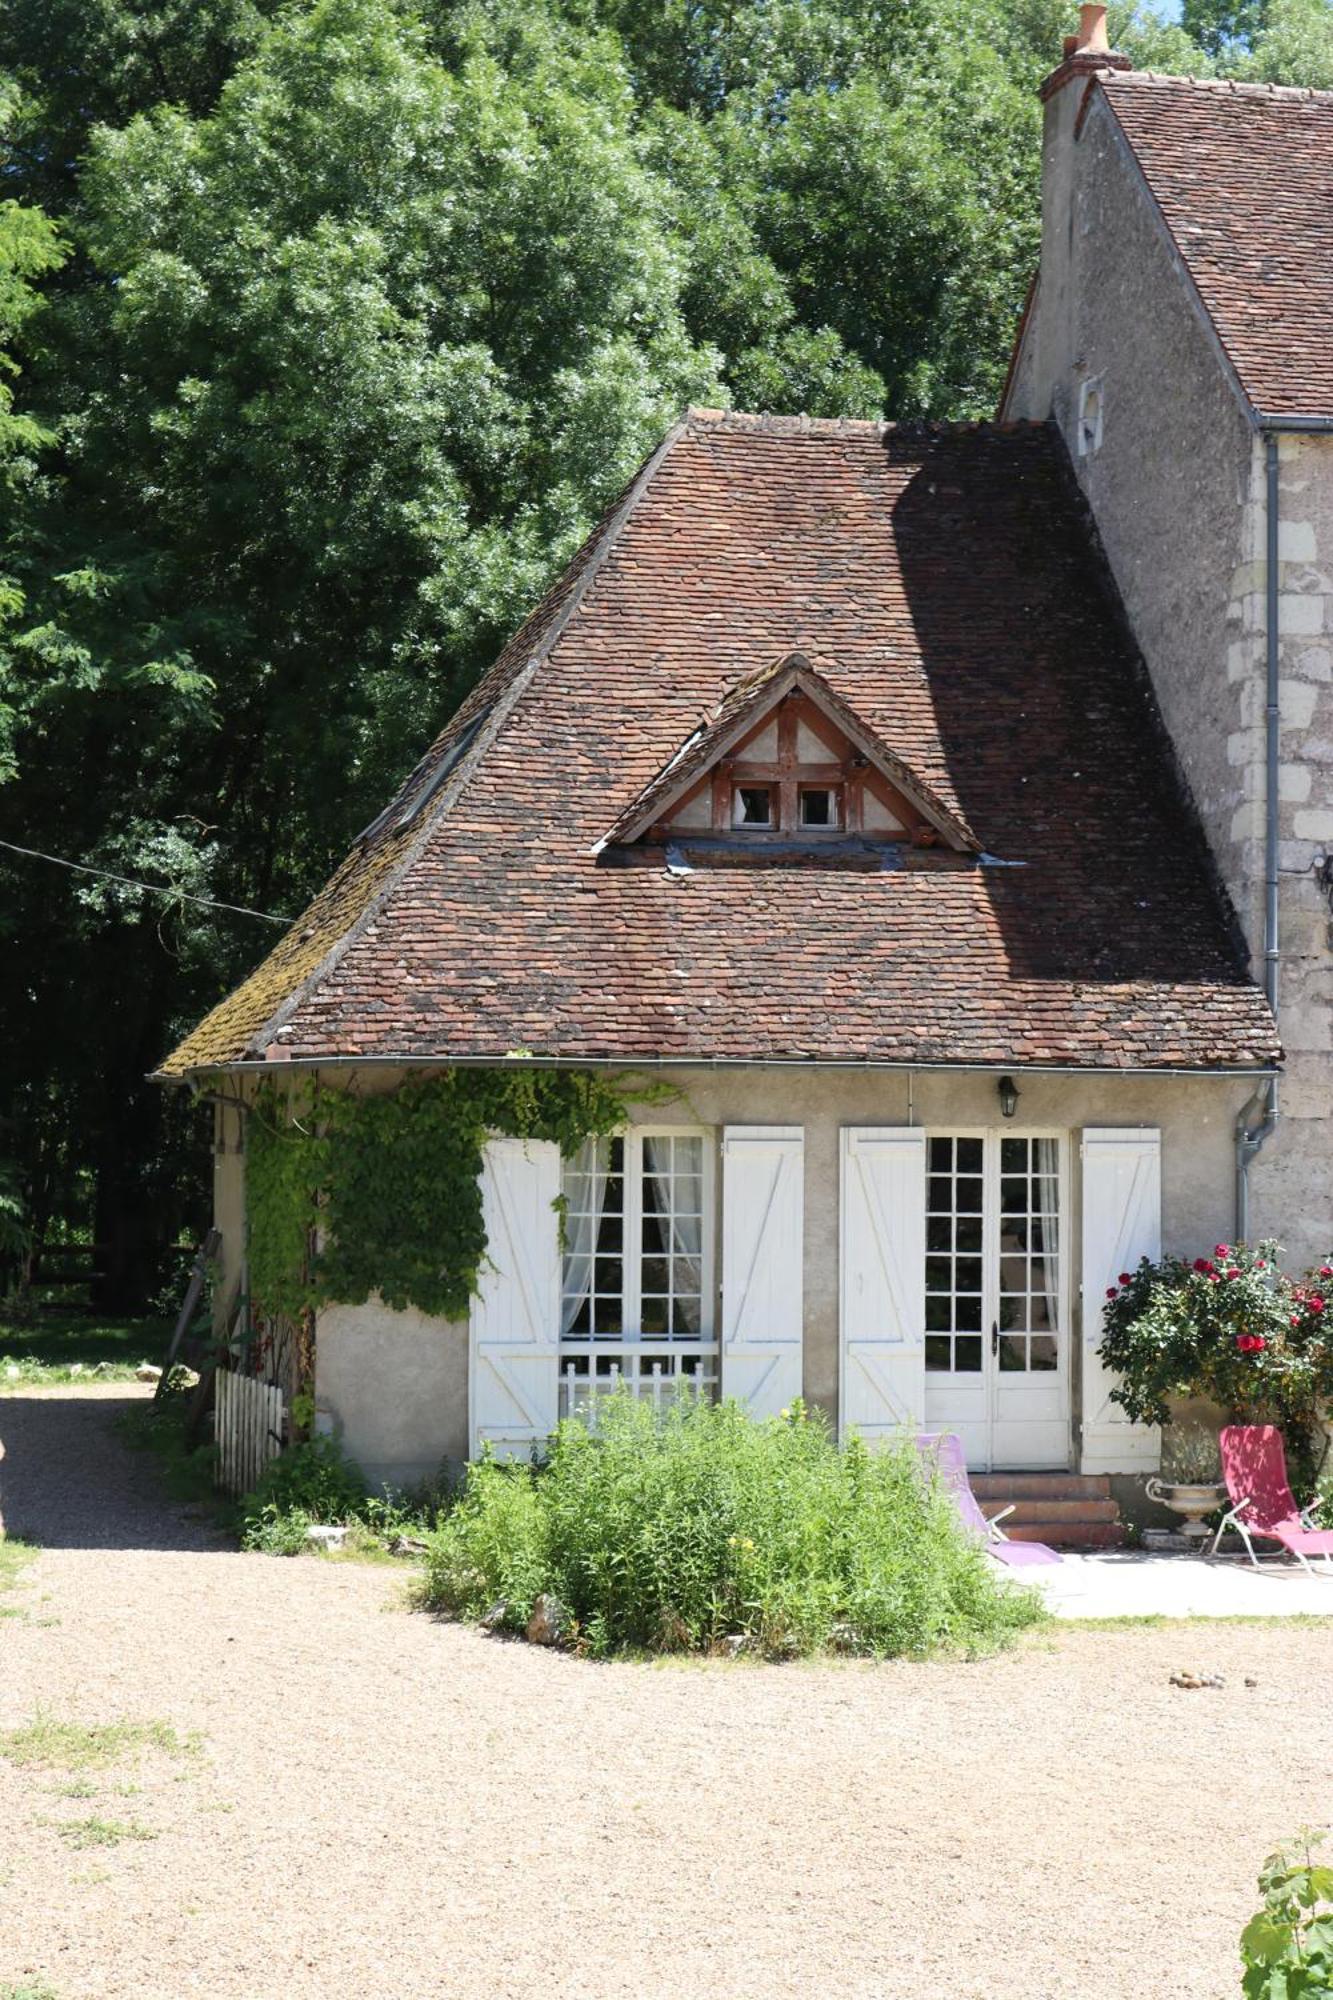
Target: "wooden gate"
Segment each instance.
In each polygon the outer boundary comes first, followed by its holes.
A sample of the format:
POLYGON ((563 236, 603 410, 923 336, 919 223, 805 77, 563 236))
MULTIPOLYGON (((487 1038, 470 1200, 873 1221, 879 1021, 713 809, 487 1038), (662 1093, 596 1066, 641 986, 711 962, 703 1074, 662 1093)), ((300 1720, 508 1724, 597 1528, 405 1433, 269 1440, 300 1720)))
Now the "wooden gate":
POLYGON ((280 1386, 222 1369, 216 1375, 215 1437, 218 1451, 216 1478, 218 1486, 238 1497, 254 1489, 266 1465, 282 1451, 284 1403, 280 1386))

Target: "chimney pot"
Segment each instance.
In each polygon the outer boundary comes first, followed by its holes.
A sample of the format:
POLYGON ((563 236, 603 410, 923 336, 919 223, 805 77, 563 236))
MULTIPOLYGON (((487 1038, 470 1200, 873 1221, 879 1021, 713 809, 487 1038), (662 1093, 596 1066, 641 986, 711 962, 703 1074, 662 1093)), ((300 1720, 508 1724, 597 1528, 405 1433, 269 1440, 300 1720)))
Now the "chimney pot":
POLYGON ((1110 50, 1106 24, 1107 7, 1098 0, 1085 0, 1079 10, 1079 29, 1076 46, 1079 53, 1098 53, 1110 50))
POLYGON ((1062 48, 1063 56, 1066 60, 1074 53, 1078 45, 1078 35, 1070 34, 1063 38, 1062 48))

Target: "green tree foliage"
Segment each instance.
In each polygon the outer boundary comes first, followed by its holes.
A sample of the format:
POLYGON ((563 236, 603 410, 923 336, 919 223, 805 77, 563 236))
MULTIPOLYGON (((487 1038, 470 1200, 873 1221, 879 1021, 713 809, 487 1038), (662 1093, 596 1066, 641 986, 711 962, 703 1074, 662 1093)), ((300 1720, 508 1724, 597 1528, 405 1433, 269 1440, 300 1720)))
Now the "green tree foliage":
MULTIPOLYGON (((836 415, 971 416, 992 407, 1038 242, 1039 81, 1073 16, 1054 0, 984 0, 964 32, 950 0, 219 0, 0 0, 6 205, 0 209, 0 350, 23 367, 0 382, 0 467, 22 468, 0 535, 0 836, 165 885, 165 898, 0 857, 0 1149, 16 1152, 38 1240, 53 1217, 79 1214, 116 1253, 103 1303, 142 1293, 151 1250, 198 1216, 203 1181, 188 1108, 142 1081, 179 1029, 237 979, 267 942, 262 924, 183 902, 185 894, 295 913, 685 402, 693 399, 836 415)), ((1326 0, 1270 0, 1266 27, 1227 60, 1318 70, 1326 0)), ((1136 60, 1203 71, 1212 58, 1152 14, 1126 10, 1112 24, 1136 60)))

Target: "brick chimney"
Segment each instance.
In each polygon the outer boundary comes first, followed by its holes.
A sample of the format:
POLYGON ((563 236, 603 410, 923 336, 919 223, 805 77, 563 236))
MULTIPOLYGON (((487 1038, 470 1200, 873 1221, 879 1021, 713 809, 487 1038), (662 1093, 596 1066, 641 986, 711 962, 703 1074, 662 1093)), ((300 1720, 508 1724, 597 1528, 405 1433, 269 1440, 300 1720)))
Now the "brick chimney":
POLYGON ((1030 302, 1022 338, 1022 363, 1012 372, 1002 405, 1004 416, 1045 420, 1054 413, 1064 425, 1069 411, 1059 406, 1076 392, 1071 386, 1082 339, 1075 336, 1076 299, 1082 282, 1080 260, 1086 247, 1073 223, 1077 189, 1084 200, 1089 195, 1081 134, 1096 76, 1132 68, 1128 58, 1110 48, 1107 31, 1107 7, 1099 0, 1086 0, 1079 10, 1079 31, 1065 39, 1063 60, 1039 88, 1044 107, 1042 151, 1042 241, 1039 279, 1030 302))
POLYGON ((1110 47, 1107 30, 1107 7, 1098 0, 1085 0, 1079 10, 1078 34, 1065 37, 1062 62, 1045 80, 1040 88, 1040 96, 1045 102, 1072 79, 1107 69, 1127 70, 1132 67, 1128 58, 1110 47))

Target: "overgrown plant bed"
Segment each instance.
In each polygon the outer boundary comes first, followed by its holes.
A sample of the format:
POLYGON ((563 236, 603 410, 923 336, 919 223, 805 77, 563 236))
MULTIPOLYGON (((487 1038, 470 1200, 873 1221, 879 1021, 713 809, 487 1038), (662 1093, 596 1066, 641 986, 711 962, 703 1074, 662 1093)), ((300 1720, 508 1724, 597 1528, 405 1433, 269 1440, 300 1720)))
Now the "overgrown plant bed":
POLYGON ((625 1392, 602 1402, 595 1436, 578 1420, 562 1423, 542 1467, 482 1460, 471 1467, 461 1499, 430 1538, 420 1600, 428 1609, 525 1632, 536 1608, 543 1632, 598 1658, 617 1653, 752 1650, 774 1659, 830 1651, 881 1656, 992 1652, 1045 1615, 1040 1598, 1003 1580, 983 1550, 964 1536, 949 1498, 925 1481, 912 1445, 872 1455, 857 1438, 840 1450, 823 1420, 797 1405, 778 1418, 756 1423, 737 1405, 681 1396, 660 1416, 625 1392))

